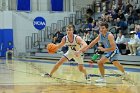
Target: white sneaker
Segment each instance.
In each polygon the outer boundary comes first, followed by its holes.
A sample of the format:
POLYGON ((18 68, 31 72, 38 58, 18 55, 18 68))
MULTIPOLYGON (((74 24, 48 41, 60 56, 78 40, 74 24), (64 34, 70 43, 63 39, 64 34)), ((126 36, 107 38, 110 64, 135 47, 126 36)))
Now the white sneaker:
POLYGON ((124 72, 126 73, 122 74, 121 78, 123 79, 121 80, 128 80, 129 76, 129 73, 124 72))
POLYGON ((127 54, 130 55, 134 55, 132 54, 127 54))
POLYGON ((106 80, 104 78, 100 78, 97 80, 94 81, 97 83, 106 83, 106 80))
POLYGON ((50 74, 46 73, 45 74, 41 74, 42 77, 52 77, 50 74))
POLYGON ((135 53, 133 54, 131 54, 135 56, 137 54, 135 53))

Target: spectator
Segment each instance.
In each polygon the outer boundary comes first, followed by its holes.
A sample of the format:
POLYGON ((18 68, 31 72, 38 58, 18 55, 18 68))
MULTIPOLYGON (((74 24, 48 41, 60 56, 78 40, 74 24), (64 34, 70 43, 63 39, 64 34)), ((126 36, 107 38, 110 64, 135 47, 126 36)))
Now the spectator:
POLYGON ((95 23, 96 21, 95 25, 96 24, 94 28, 92 28, 92 31, 98 32, 96 33, 99 34, 99 27, 100 21, 96 20, 95 23))
MULTIPOLYGON (((92 31, 92 34, 90 36, 91 41, 95 39, 97 36, 98 38, 98 33, 96 31, 92 31)), ((93 46, 94 47, 94 51, 97 49, 98 45, 98 43, 93 46)))
POLYGON ((119 19, 125 21, 126 20, 124 15, 122 11, 123 10, 119 10, 117 16, 117 18, 121 18, 119 19))
POLYGON ((128 43, 128 47, 130 51, 130 54, 127 55, 136 55, 137 47, 139 47, 140 43, 140 41, 138 37, 139 36, 137 36, 135 31, 131 31, 130 34, 131 38, 130 36, 130 41, 128 43))
POLYGON ((87 32, 84 32, 83 40, 88 44, 91 42, 90 34, 88 30, 87 32))
POLYGON ((83 39, 86 43, 87 41, 87 32, 84 32, 83 39))
POLYGON ((116 40, 116 43, 118 47, 121 54, 123 54, 122 51, 122 49, 126 49, 126 41, 124 35, 123 35, 121 30, 120 29, 118 36, 116 40))
POLYGON ((117 18, 117 27, 116 25, 117 32, 115 33, 119 33, 119 30, 122 30, 124 32, 121 33, 125 34, 128 32, 125 32, 126 28, 127 30, 127 24, 123 21, 119 19, 121 18, 117 18))
POLYGON ((91 35, 89 31, 87 33, 87 42, 85 43, 90 44, 91 40, 91 35))
POLYGON ((117 19, 117 13, 113 10, 112 10, 110 15, 112 16, 113 20, 116 19, 117 19))
POLYGON ((126 4, 125 13, 128 13, 129 12, 129 8, 134 6, 131 5, 133 4, 130 4, 129 2, 126 4))
POLYGON ((62 38, 63 38, 64 34, 62 32, 58 31, 54 34, 53 39, 53 43, 60 43, 62 38))
POLYGON ((129 7, 128 17, 127 22, 128 20, 128 24, 130 24, 135 23, 133 22, 139 19, 137 11, 134 9, 132 8, 134 7, 129 7))
POLYGON ((92 31, 92 27, 91 23, 86 22, 85 26, 84 27, 84 32, 89 32, 87 31, 91 32, 92 31))
POLYGON ((86 11, 86 13, 90 16, 94 15, 93 14, 93 13, 92 9, 88 8, 86 11))

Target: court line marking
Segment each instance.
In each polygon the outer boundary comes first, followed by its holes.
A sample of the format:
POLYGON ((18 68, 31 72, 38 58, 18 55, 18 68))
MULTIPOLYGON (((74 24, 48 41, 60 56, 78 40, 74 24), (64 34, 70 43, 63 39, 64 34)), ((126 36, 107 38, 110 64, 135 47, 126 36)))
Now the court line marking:
MULTIPOLYGON (((62 81, 68 81, 66 82, 61 82, 64 83, 71 82, 75 83, 82 84, 95 85, 99 83, 93 83, 91 80, 91 83, 88 83, 85 79, 85 82, 81 81, 73 80, 66 79, 57 77, 52 77, 50 78, 56 79, 62 81)), ((10 69, 6 68, 1 68, 3 69, 10 70, 16 72, 24 73, 29 74, 36 75, 41 77, 41 76, 40 72, 39 74, 35 73, 27 72, 13 69, 9 68, 10 69)), ((106 82, 106 84, 121 84, 123 83, 118 83, 106 82)), ((33 65, 33 68, 37 70, 41 70, 39 69, 33 65)), ((45 82, 43 83, 47 83, 49 82, 45 82)), ((41 73, 42 73, 42 72, 41 71, 41 73)), ((18 83, 19 83, 19 82, 18 81, 18 83)), ((0 84, 1 84, 1 83, 0 82, 0 84)))
MULTIPOLYGON (((43 63, 56 64, 56 62, 47 62, 44 60, 31 60, 27 59, 29 60, 25 59, 18 59, 16 60, 23 62, 21 61, 30 62, 43 63)), ((126 67, 125 68, 124 67, 125 71, 134 72, 140 72, 140 68, 136 68, 126 67)), ((116 69, 118 68, 109 66, 105 66, 104 65, 105 69, 109 69, 118 70, 116 69)), ((84 64, 85 67, 87 67, 91 68, 89 64, 84 64)), ((98 68, 98 67, 95 63, 92 68, 98 68)), ((70 65, 70 63, 63 63, 63 65, 70 65)))

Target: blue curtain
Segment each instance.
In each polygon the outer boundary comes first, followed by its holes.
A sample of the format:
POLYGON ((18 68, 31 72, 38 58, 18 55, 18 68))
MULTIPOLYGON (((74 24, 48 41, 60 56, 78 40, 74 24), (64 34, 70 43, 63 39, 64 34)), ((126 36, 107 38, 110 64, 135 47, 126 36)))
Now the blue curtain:
POLYGON ((30 11, 30 0, 17 0, 17 10, 22 11, 30 11))
POLYGON ((9 48, 11 50, 13 47, 13 29, 0 29, 0 55, 1 57, 5 57, 6 55, 7 48, 9 48))
POLYGON ((52 11, 63 11, 63 0, 51 0, 51 5, 52 11))

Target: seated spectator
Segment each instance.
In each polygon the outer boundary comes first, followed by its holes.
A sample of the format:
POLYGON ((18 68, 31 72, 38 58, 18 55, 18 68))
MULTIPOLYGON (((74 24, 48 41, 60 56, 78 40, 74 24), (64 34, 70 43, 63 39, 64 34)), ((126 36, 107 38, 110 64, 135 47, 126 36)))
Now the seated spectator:
POLYGON ((94 12, 93 11, 93 10, 89 8, 86 10, 86 14, 89 14, 87 15, 92 16, 94 12))
POLYGON ((96 33, 99 34, 99 27, 100 21, 96 20, 95 23, 96 24, 92 29, 92 31, 98 32, 96 33))
POLYGON ((121 30, 120 30, 116 40, 116 43, 118 47, 121 54, 123 54, 122 51, 122 49, 126 49, 126 41, 124 35, 123 35, 121 30))
MULTIPOLYGON (((90 36, 91 41, 95 39, 97 36, 98 38, 98 33, 96 31, 92 31, 92 34, 90 36)), ((97 49, 98 45, 98 44, 97 42, 94 46, 94 51, 97 49)))
POLYGON ((89 24, 86 20, 86 23, 84 27, 84 32, 92 31, 92 26, 90 22, 89 24))
POLYGON ((53 43, 60 43, 62 38, 63 38, 64 34, 62 32, 58 31, 54 34, 53 39, 53 43))
POLYGON ((133 10, 133 7, 129 7, 128 17, 127 22, 128 20, 128 24, 130 24, 135 23, 133 22, 139 19, 139 17, 137 12, 134 8, 133 10))
POLYGON ((117 27, 116 25, 117 32, 115 33, 119 33, 119 29, 120 30, 124 31, 122 33, 124 34, 128 33, 126 32, 125 31, 126 30, 128 26, 127 27, 127 23, 124 23, 126 22, 119 19, 121 18, 117 18, 117 27))
POLYGON ((117 18, 121 18, 119 19, 125 21, 126 19, 122 11, 123 10, 119 10, 117 16, 117 18))
POLYGON ((139 36, 137 36, 135 31, 131 31, 130 34, 131 38, 130 36, 130 41, 128 43, 128 47, 130 51, 130 54, 127 55, 136 55, 137 47, 139 47, 140 45, 140 41, 138 37, 139 36))
POLYGON ((83 39, 86 43, 87 41, 87 32, 84 32, 83 39))
POLYGON ((115 18, 116 20, 117 18, 117 13, 113 10, 111 11, 111 15, 114 21, 115 18))
POLYGON ((88 44, 90 44, 91 40, 89 30, 88 32, 84 32, 83 40, 88 44))

